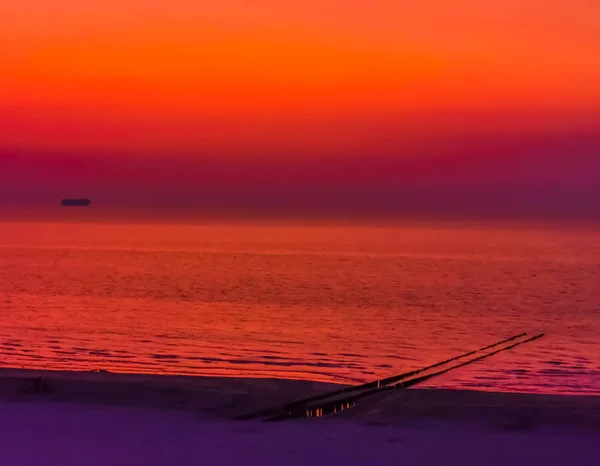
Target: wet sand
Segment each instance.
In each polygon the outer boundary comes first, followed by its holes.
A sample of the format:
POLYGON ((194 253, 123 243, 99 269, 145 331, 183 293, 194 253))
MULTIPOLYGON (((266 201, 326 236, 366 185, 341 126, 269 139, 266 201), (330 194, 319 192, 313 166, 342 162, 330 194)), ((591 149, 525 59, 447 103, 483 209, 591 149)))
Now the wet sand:
POLYGON ((124 374, 105 372, 84 372, 46 371, 15 369, 0 369, 0 400, 12 402, 39 401, 61 402, 110 406, 124 406, 136 408, 169 409, 193 411, 203 417, 212 418, 228 418, 244 412, 264 408, 266 404, 277 405, 304 397, 337 389, 340 385, 294 380, 211 377, 166 376, 158 375, 124 374), (39 386, 40 377, 44 386, 39 386))
POLYGON ((335 416, 273 423, 231 420, 232 416, 340 388, 336 385, 291 380, 189 377, 0 369, 0 464, 8 466, 113 466, 205 465, 218 466, 251 465, 376 465, 401 464, 409 466, 481 466, 561 465, 596 466, 600 453, 600 397, 515 394, 426 389, 402 390, 381 394, 335 416))
MULTIPOLYGON (((71 372, 12 369, 0 369, 0 402, 44 402, 187 411, 202 419, 223 420, 259 409, 273 407, 302 398, 339 389, 341 385, 296 380, 118 374, 106 372, 71 372)), ((507 429, 526 430, 558 425, 580 430, 600 431, 600 396, 570 396, 535 394, 503 393, 417 388, 383 393, 361 401, 357 406, 328 418, 336 420, 347 420, 374 425, 412 425, 433 420, 475 424, 507 429)))

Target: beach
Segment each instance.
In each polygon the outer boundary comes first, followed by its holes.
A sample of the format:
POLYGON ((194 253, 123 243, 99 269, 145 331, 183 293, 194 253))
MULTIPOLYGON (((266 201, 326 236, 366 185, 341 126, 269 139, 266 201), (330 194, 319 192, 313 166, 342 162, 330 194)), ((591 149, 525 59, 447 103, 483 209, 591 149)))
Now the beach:
POLYGON ((0 229, 0 308, 4 314, 0 332, 0 466, 204 465, 371 465, 395 463, 406 465, 597 465, 599 453, 600 420, 598 242, 598 227, 579 230, 549 227, 437 225, 353 226, 295 226, 207 224, 138 224, 99 220, 92 222, 5 222, 0 229), (428 380, 412 388, 378 393, 333 416, 272 422, 233 420, 239 415, 419 369, 525 332, 530 337, 544 332, 543 338, 428 380))
POLYGON ((339 385, 294 380, 168 376, 2 369, 0 373, 0 461, 11 466, 42 464, 49 465, 147 465, 326 464, 387 464, 397 458, 398 464, 417 465, 459 464, 520 465, 590 465, 597 464, 600 447, 597 443, 600 433, 600 397, 483 392, 436 389, 399 390, 376 396, 342 413, 321 418, 279 422, 234 421, 233 416, 337 389, 339 385))

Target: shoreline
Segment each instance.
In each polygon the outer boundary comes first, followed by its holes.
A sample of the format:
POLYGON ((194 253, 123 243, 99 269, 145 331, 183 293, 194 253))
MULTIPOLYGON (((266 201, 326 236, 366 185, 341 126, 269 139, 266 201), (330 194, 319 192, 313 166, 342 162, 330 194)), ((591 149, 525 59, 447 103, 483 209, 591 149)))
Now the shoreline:
POLYGON ((270 405, 278 405, 301 398, 334 390, 344 386, 339 384, 290 379, 226 377, 124 373, 101 371, 70 371, 6 368, 0 368, 0 401, 17 402, 61 402, 96 405, 178 410, 192 410, 211 418, 230 418, 247 410, 252 411, 270 405))
MULTIPOLYGON (((343 385, 299 380, 226 377, 183 376, 146 374, 124 374, 109 372, 79 372, 0 368, 0 402, 9 404, 40 403, 63 404, 192 412, 202 420, 228 420, 235 416, 260 409, 273 407, 302 398, 342 388, 343 385)), ((426 388, 412 388, 382 393, 369 398, 351 409, 322 420, 357 422, 361 424, 405 426, 434 421, 478 425, 501 429, 532 430, 545 427, 560 426, 581 430, 600 431, 600 395, 568 395, 516 393, 426 388)))
POLYGON ((299 399, 312 394, 327 392, 340 385, 292 380, 118 374, 101 372, 66 372, 19 369, 0 369, 0 463, 12 466, 104 466, 122 464, 130 466, 198 465, 227 466, 263 465, 328 466, 339 464, 354 466, 389 464, 391 459, 408 466, 528 466, 534 464, 549 466, 596 466, 599 451, 597 442, 600 431, 600 396, 544 395, 415 388, 386 392, 334 416, 276 422, 231 420, 233 416, 299 399))

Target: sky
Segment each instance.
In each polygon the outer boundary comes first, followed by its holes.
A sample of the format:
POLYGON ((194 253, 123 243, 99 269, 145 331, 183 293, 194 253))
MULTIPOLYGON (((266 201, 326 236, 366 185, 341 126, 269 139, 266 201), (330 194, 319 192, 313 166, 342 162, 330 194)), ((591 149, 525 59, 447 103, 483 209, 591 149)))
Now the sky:
POLYGON ((487 210, 511 210, 520 198, 529 210, 595 210, 593 199, 600 199, 600 159, 600 6, 596 0, 423 0, 412 2, 393 0, 286 0, 222 0, 218 2, 183 0, 106 0, 97 3, 74 0, 4 0, 0 5, 0 169, 0 204, 47 201, 53 196, 89 195, 109 203, 125 198, 149 206, 160 202, 199 205, 278 208, 328 206, 335 210, 362 204, 361 209, 487 210))

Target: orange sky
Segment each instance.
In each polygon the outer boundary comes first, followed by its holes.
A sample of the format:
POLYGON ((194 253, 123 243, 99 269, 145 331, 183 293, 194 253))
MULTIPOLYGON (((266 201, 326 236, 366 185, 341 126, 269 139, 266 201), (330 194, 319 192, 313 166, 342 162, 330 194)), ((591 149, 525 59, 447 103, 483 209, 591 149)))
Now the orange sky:
POLYGON ((274 153, 345 153, 352 147, 384 144, 388 149, 407 140, 457 132, 504 133, 524 132, 593 131, 600 123, 600 6, 596 0, 422 0, 414 3, 395 0, 346 1, 328 0, 222 0, 215 2, 184 0, 104 0, 98 3, 75 0, 3 0, 0 6, 0 133, 2 149, 64 149, 125 152, 143 155, 174 153, 204 155, 274 153))

